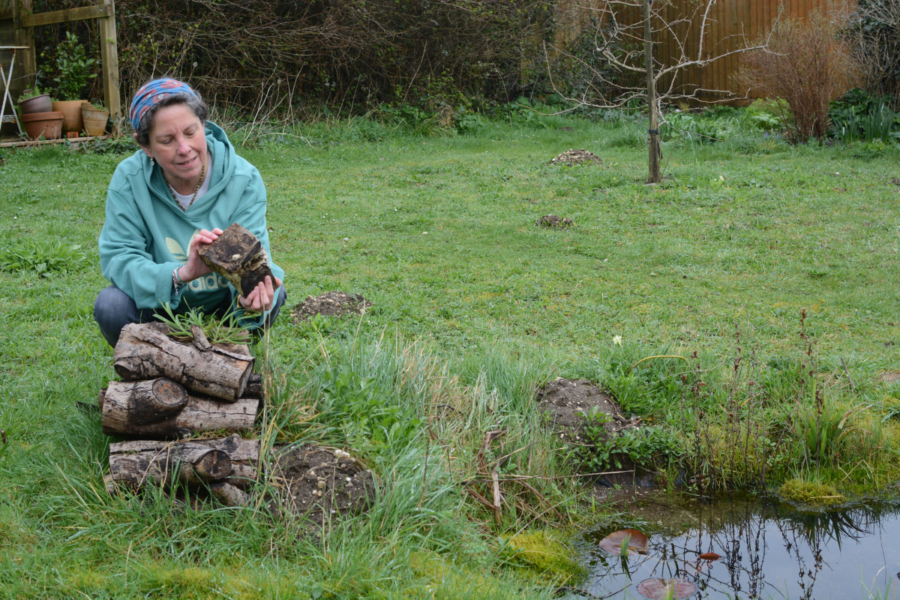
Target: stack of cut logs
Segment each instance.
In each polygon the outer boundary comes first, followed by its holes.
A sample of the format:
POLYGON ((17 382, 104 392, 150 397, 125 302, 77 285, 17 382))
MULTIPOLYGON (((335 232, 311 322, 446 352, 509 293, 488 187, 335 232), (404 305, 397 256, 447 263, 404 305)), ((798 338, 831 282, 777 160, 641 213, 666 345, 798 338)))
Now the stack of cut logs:
POLYGON ((124 328, 114 352, 114 369, 123 381, 113 381, 99 395, 103 432, 108 435, 138 440, 110 444, 110 474, 106 477, 107 489, 113 494, 120 485, 135 490, 145 485, 207 487, 217 499, 229 506, 245 505, 250 499, 245 491, 258 477, 260 441, 243 439, 238 433, 252 430, 263 395, 260 376, 252 374, 253 359, 246 345, 210 344, 200 327, 191 327, 192 339, 169 336, 169 328, 163 323, 131 324, 124 328), (214 435, 230 432, 230 437, 211 439, 183 439, 200 434, 214 435))

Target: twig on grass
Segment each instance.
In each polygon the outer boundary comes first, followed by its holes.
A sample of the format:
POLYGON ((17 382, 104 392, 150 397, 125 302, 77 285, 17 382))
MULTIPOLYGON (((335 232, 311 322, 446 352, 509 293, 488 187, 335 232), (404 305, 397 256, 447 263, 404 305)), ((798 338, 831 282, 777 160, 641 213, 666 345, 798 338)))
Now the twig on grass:
POLYGON ((841 362, 850 385, 851 389, 855 391, 856 387, 850 375, 845 361, 843 357, 841 357, 841 362))

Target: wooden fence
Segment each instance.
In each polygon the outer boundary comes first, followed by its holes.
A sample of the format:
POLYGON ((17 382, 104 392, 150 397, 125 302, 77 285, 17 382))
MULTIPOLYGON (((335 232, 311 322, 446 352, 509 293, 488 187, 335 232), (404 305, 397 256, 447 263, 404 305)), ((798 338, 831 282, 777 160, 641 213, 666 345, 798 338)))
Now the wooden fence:
MULTIPOLYGON (((749 43, 768 32, 777 18, 786 19, 803 19, 816 10, 831 14, 852 10, 856 0, 717 0, 709 12, 708 29, 705 33, 703 44, 705 57, 722 54, 742 47, 745 38, 749 43)), ((668 22, 693 16, 690 23, 681 23, 670 32, 655 33, 654 55, 663 66, 678 63, 680 52, 676 38, 683 41, 687 55, 696 57, 700 42, 700 16, 696 8, 706 6, 706 0, 669 0, 660 8, 661 16, 668 22)), ((557 25, 554 37, 557 48, 563 48, 592 26, 596 26, 602 7, 607 4, 604 0, 560 0, 557 16, 557 25)), ((695 90, 733 90, 732 76, 740 69, 740 55, 735 54, 719 60, 704 68, 690 67, 680 72, 675 82, 676 88, 688 92, 695 90)), ((630 25, 643 22, 641 10, 617 10, 617 18, 622 25, 630 25)), ((660 30, 661 20, 654 20, 654 30, 660 30)), ((717 96, 705 94, 707 100, 717 96)), ((656 0, 655 8, 659 8, 660 0, 656 0)))

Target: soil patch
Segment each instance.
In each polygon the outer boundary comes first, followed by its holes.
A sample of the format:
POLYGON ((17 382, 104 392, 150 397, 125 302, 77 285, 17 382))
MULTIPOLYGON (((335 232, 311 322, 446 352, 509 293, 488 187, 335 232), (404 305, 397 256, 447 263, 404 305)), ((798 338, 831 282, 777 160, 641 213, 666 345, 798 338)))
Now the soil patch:
POLYGON ((892 383, 900 382, 900 371, 890 371, 882 374, 880 378, 882 382, 891 384, 892 383))
POLYGON ((574 226, 574 222, 569 218, 561 218, 555 215, 546 215, 535 221, 535 225, 547 228, 566 228, 574 226))
POLYGON ((563 438, 568 440, 579 439, 585 424, 585 416, 598 411, 610 416, 610 421, 602 425, 609 436, 616 436, 623 430, 636 427, 640 421, 637 417, 625 417, 611 397, 595 384, 585 379, 572 380, 561 378, 556 378, 537 391, 536 396, 540 411, 547 415, 548 421, 563 438))
MULTIPOLYGON (((602 425, 609 439, 618 436, 622 431, 638 427, 640 419, 636 417, 626 417, 608 394, 595 384, 585 379, 574 380, 558 378, 537 391, 536 399, 539 404, 539 411, 546 415, 548 425, 565 441, 576 444, 584 443, 582 433, 586 423, 585 416, 599 411, 609 416, 610 420, 602 425)), ((654 487, 656 477, 633 463, 625 456, 618 458, 622 467, 609 469, 612 473, 600 477, 597 482, 605 495, 615 491, 623 492, 623 496, 634 493, 634 489, 654 487)))
POLYGON ((556 157, 549 162, 550 165, 561 165, 572 166, 584 164, 594 164, 598 165, 602 164, 602 160, 592 153, 583 149, 570 149, 556 157))
POLYGON ((284 491, 283 504, 286 510, 298 515, 303 515, 316 524, 320 524, 329 517, 345 514, 358 514, 366 511, 375 497, 375 479, 371 471, 357 459, 340 450, 311 444, 280 449, 281 453, 276 460, 269 480, 284 491))
POLYGON ((360 294, 349 294, 342 292, 328 292, 320 296, 309 296, 302 302, 294 307, 291 312, 291 320, 296 324, 302 323, 316 315, 334 316, 357 315, 363 314, 372 304, 360 294))

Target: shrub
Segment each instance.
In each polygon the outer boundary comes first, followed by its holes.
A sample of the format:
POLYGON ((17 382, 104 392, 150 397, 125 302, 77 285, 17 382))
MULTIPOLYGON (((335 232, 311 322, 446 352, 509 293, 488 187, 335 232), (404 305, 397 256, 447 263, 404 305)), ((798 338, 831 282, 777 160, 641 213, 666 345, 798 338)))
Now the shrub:
POLYGON ((743 57, 744 65, 737 77, 738 83, 748 90, 785 100, 790 110, 786 112, 781 105, 778 112, 789 140, 795 143, 803 143, 811 138, 822 139, 827 133, 829 125, 829 103, 852 85, 858 66, 849 46, 838 37, 840 26, 819 12, 813 12, 806 21, 787 20, 778 23, 772 31, 768 50, 751 53, 743 57))
POLYGON ((849 25, 843 31, 844 37, 852 46, 857 60, 862 67, 863 86, 870 94, 888 97, 891 103, 891 109, 900 110, 900 3, 896 0, 858 0, 856 9, 850 18, 849 25))

